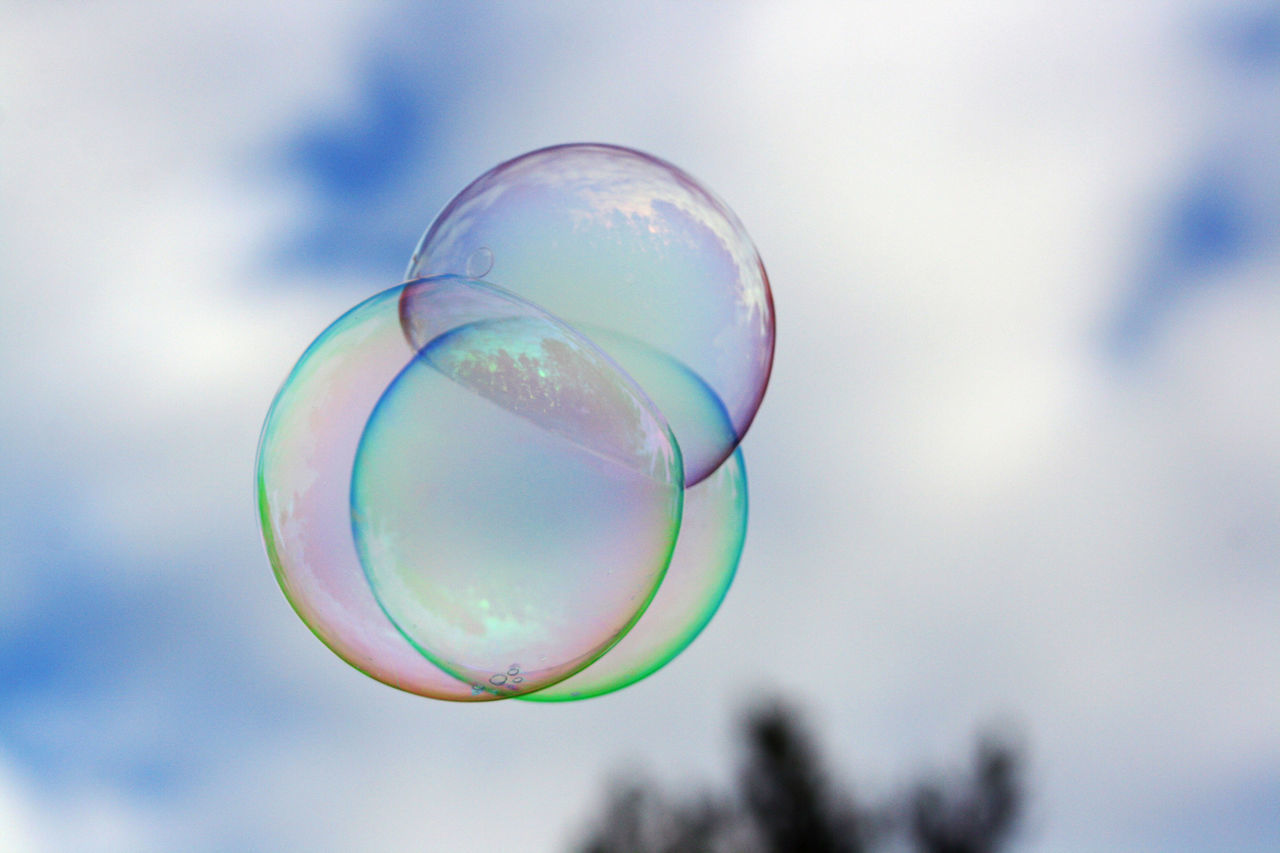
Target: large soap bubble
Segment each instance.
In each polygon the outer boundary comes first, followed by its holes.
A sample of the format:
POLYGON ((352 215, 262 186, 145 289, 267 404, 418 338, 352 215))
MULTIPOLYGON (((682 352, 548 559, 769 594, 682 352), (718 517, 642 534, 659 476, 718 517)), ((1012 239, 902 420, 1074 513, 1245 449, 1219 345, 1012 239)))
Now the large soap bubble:
POLYGON ((696 484, 723 463, 746 432, 762 400, 772 363, 775 324, 769 283, 757 251, 738 218, 724 203, 676 166, 634 150, 599 144, 572 144, 541 149, 499 165, 471 183, 448 204, 422 238, 409 267, 407 278, 446 273, 479 276, 517 293, 584 333, 636 377, 647 366, 652 373, 640 383, 668 420, 682 449, 687 483, 696 484), (709 406, 722 406, 733 429, 726 436, 706 413, 709 406), (632 356, 652 349, 667 358, 638 366, 632 356), (651 371, 662 363, 684 366, 666 374, 651 371))
POLYGON ((400 303, 426 324, 447 320, 388 387, 370 416, 357 452, 350 500, 358 553, 382 609, 421 652, 451 674, 483 688, 487 685, 520 692, 539 689, 584 667, 624 633, 656 590, 669 561, 680 521, 683 481, 678 452, 662 417, 628 376, 588 341, 532 307, 480 282, 445 279, 409 283, 400 303), (514 690, 510 670, 518 670, 520 690, 514 690))
POLYGON ((734 577, 746 529, 746 479, 739 445, 767 384, 773 349, 773 314, 767 279, 749 238, 729 209, 680 170, 639 152, 603 145, 572 145, 537 151, 493 169, 458 194, 429 229, 410 265, 410 280, 370 298, 339 318, 307 349, 276 396, 264 425, 257 462, 258 501, 267 552, 285 595, 304 622, 339 656, 376 680, 425 696, 462 702, 520 697, 558 702, 611 692, 648 676, 677 656, 709 622, 734 577))

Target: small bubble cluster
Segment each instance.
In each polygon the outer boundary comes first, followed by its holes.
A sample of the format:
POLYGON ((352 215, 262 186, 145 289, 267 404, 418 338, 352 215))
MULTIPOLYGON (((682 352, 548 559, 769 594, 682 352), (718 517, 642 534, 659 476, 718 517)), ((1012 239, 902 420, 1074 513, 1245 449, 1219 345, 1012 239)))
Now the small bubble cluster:
POLYGON ((267 552, 285 596, 306 625, 337 655, 374 679, 421 696, 458 701, 565 701, 601 695, 635 683, 673 660, 710 621, 736 572, 746 532, 747 486, 740 444, 767 386, 775 338, 772 299, 762 262, 740 222, 726 206, 686 173, 649 155, 611 145, 564 145, 532 152, 494 168, 463 189, 434 220, 414 253, 404 282, 373 295, 333 322, 305 351, 276 395, 264 425, 257 460, 257 501, 267 552))

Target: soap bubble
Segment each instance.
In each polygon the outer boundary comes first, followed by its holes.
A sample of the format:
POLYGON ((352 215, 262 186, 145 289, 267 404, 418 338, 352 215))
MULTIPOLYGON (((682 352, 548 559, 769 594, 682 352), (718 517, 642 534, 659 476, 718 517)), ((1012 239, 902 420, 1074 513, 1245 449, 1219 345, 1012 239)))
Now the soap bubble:
POLYGON ((683 484, 679 455, 664 421, 633 381, 587 340, 531 306, 484 283, 445 277, 408 284, 401 295, 401 311, 431 328, 428 342, 390 384, 369 417, 353 465, 351 508, 357 550, 376 598, 407 639, 434 663, 462 680, 515 690, 505 671, 519 663, 522 690, 537 690, 586 666, 627 630, 659 586, 670 559, 680 521, 683 484))
POLYGON ((409 266, 408 279, 484 268, 485 278, 516 293, 579 330, 639 379, 632 355, 653 349, 668 358, 647 365, 681 365, 683 370, 652 374, 640 384, 669 422, 683 453, 686 481, 691 485, 705 478, 730 455, 754 418, 768 381, 774 344, 774 316, 768 280, 753 243, 732 211, 691 177, 671 164, 630 149, 596 144, 573 144, 542 149, 501 164, 466 186, 445 208, 424 235, 409 266), (712 391, 710 406, 723 406, 732 428, 726 436, 704 412, 705 405, 688 385, 690 375, 712 391))
POLYGON ((767 278, 753 246, 733 213, 681 170, 636 151, 601 145, 569 145, 537 151, 497 167, 465 188, 432 224, 411 261, 409 280, 366 300, 335 321, 304 353, 271 404, 257 458, 258 502, 265 544, 279 583, 298 615, 335 654, 377 680, 423 696, 459 701, 523 698, 558 702, 611 692, 652 674, 680 653, 710 621, 734 577, 746 530, 746 478, 739 443, 755 414, 767 383, 773 351, 773 311, 767 278))

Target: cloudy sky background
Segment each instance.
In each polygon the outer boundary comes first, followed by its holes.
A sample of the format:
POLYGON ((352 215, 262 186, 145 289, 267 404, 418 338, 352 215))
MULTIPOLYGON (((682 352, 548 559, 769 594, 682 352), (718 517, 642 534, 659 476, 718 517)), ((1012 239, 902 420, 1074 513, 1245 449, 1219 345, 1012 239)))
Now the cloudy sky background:
POLYGON ((1009 720, 1029 744, 1032 805, 1022 841, 1034 850, 1273 850, 1280 846, 1280 37, 1280 4, 1215 2, 1094 2, 623 4, 0 3, 0 830, 0 851, 563 849, 590 815, 607 780, 627 768, 678 788, 718 783, 731 771, 733 720, 755 696, 792 699, 866 794, 890 792, 920 772, 962 761, 984 722, 1009 720), (397 281, 419 236, 451 194, 498 161, 550 143, 592 140, 636 146, 683 166, 727 200, 751 231, 771 275, 780 325, 773 382, 745 448, 752 489, 751 527, 738 579, 717 619, 686 654, 650 680, 612 696, 569 705, 452 705, 401 694, 352 671, 311 637, 280 595, 259 541, 251 480, 257 434, 275 389, 308 342, 345 308, 397 281))

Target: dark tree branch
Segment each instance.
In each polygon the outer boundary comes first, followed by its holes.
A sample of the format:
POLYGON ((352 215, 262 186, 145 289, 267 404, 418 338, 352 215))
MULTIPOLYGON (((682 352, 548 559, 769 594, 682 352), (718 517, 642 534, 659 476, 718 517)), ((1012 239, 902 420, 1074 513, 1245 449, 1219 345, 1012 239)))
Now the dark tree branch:
POLYGON ((1021 751, 1006 739, 990 736, 980 739, 970 775, 916 784, 902 801, 867 809, 832 786, 810 737, 789 709, 776 702, 748 714, 744 727, 744 753, 735 797, 723 800, 704 795, 672 802, 649 786, 633 781, 613 787, 602 818, 579 853, 867 853, 896 838, 922 853, 995 853, 1006 848, 1023 808, 1021 751))

